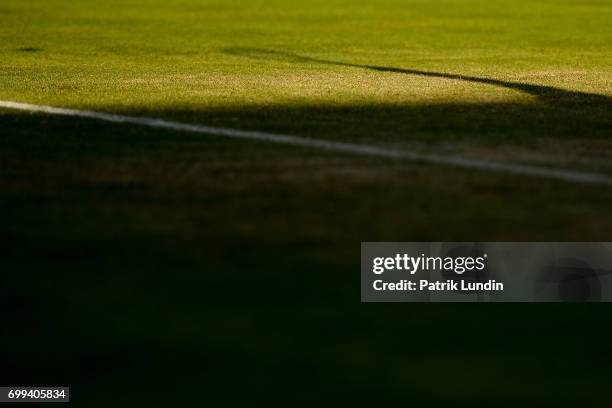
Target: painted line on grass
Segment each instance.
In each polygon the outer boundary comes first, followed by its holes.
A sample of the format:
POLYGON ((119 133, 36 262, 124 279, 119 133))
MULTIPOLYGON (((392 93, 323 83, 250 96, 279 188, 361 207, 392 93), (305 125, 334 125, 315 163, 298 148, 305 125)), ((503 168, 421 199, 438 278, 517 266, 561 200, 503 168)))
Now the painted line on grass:
POLYGON ((426 163, 474 169, 485 171, 504 173, 559 180, 581 184, 596 184, 612 186, 612 177, 603 174, 527 165, 509 162, 504 162, 473 159, 449 155, 431 154, 392 149, 368 145, 339 142, 255 131, 247 131, 228 128, 213 127, 177 122, 154 118, 126 116, 122 115, 91 111, 60 108, 42 105, 37 105, 7 101, 0 101, 0 107, 10 109, 48 114, 92 119, 115 123, 130 124, 231 138, 270 142, 345 153, 426 163))

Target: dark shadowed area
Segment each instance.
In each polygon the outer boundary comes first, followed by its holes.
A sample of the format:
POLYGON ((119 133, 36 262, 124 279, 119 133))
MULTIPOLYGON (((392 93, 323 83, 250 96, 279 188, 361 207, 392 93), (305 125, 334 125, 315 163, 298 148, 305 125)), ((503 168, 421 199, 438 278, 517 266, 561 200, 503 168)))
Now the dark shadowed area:
MULTIPOLYGON (((194 402, 193 391, 206 386, 205 401, 229 407, 266 399, 274 388, 275 402, 309 406, 325 394, 326 401, 359 405, 406 400, 422 403, 466 406, 484 398, 512 407, 528 398, 546 398, 552 405, 581 400, 574 389, 602 385, 607 377, 605 328, 608 314, 604 306, 452 305, 380 305, 359 303, 359 242, 365 240, 558 240, 605 239, 612 226, 609 189, 405 163, 330 154, 261 143, 241 142, 119 125, 101 127, 96 121, 6 113, 0 116, 2 128, 2 192, 0 200, 3 348, 12 352, 4 360, 3 380, 15 383, 71 383, 75 403, 91 406, 166 405, 171 401, 194 402), (581 377, 566 376, 562 366, 581 367, 581 377), (507 386, 521 391, 508 396, 507 386), (550 388, 560 388, 558 395, 550 395, 550 388), (238 382, 242 393, 233 393, 238 382)), ((182 116, 169 112, 156 112, 163 116, 182 116)))

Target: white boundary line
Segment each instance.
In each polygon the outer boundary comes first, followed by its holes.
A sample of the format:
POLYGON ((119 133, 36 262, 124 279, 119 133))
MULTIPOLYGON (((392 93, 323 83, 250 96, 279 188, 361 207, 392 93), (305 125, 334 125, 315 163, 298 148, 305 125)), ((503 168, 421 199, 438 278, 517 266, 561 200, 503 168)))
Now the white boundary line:
POLYGON ((303 137, 275 134, 255 131, 247 131, 176 122, 153 118, 127 116, 90 111, 60 108, 7 101, 0 101, 0 107, 24 111, 93 119, 116 123, 123 123, 232 138, 262 141, 327 150, 345 153, 412 161, 476 169, 487 171, 513 174, 566 181, 581 184, 596 184, 612 186, 612 177, 601 174, 535 166, 513 163, 463 158, 458 156, 420 153, 366 145, 314 139, 303 137))

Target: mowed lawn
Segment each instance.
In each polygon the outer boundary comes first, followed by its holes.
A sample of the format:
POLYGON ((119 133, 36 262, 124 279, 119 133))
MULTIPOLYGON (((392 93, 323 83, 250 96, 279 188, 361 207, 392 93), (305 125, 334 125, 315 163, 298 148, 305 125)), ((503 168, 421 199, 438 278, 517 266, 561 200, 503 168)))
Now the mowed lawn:
MULTIPOLYGON (((583 404, 584 389, 595 400, 604 389, 609 373, 609 310, 608 306, 359 304, 359 250, 361 241, 609 241, 612 231, 612 188, 335 153, 302 148, 0 109, 0 308, 3 384, 71 385, 76 406, 166 406, 178 403, 206 406, 310 405, 324 401, 350 405, 390 402, 467 406, 484 398, 499 406, 519 406, 543 397, 551 404, 583 404)), ((410 150, 612 174, 612 3, 605 0, 521 0, 291 1, 130 0, 126 1, 4 0, 0 4, 0 100, 110 112, 410 150)))

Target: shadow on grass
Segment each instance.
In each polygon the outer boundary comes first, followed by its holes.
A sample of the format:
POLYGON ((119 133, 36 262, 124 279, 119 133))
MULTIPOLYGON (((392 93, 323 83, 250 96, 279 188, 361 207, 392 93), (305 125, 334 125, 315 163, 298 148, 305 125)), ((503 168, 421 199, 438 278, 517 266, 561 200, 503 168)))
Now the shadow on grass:
MULTIPOLYGON (((286 405, 311 406, 320 400, 357 406, 406 401, 432 406, 468 406, 483 398, 516 407, 524 398, 543 397, 559 406, 568 401, 580 401, 582 394, 572 389, 604 389, 609 367, 585 362, 610 360, 606 335, 608 309, 585 306, 528 305, 517 319, 517 305, 359 305, 359 241, 405 240, 604 239, 612 227, 610 191, 578 187, 556 188, 557 184, 423 166, 397 166, 350 157, 309 156, 306 151, 190 134, 175 135, 161 130, 82 119, 0 112, 0 312, 4 358, 0 379, 5 384, 72 385, 74 405, 126 407, 188 405, 244 406, 244 402, 263 405, 271 392, 286 405), (568 385, 568 395, 555 396, 540 387, 568 385), (564 367, 582 374, 568 381, 566 371, 556 369, 562 354, 564 367), (538 362, 538 368, 525 373, 524 359, 538 362), (446 389, 451 381, 460 396, 446 389)), ((309 126, 325 129, 325 124, 306 121, 305 117, 336 122, 363 120, 367 112, 377 125, 385 114, 395 119, 433 107, 357 106, 339 109, 299 107, 133 111, 138 113, 203 122, 240 120, 239 125, 261 124, 304 130, 309 126)), ((458 116, 444 126, 456 129, 472 129, 460 116, 468 112, 481 120, 480 107, 454 105, 435 109, 438 121, 448 109, 458 116)), ((518 113, 528 114, 526 107, 516 107, 518 113)))
POLYGON ((24 52, 33 53, 42 52, 43 50, 42 48, 36 47, 20 47, 22 48, 18 48, 17 51, 24 52))
POLYGON ((234 47, 222 50, 228 54, 263 60, 279 60, 300 63, 310 63, 366 69, 375 71, 457 80, 490 85, 523 92, 536 97, 541 101, 546 103, 564 106, 600 108, 612 113, 612 98, 604 95, 565 90, 555 87, 531 84, 527 83, 506 81, 498 79, 446 73, 364 64, 357 64, 316 58, 280 51, 263 49, 234 47))
MULTIPOLYGON (((605 389, 608 367, 584 361, 607 361, 611 356, 601 329, 607 327, 608 311, 587 306, 561 307, 557 305, 527 307, 518 320, 516 305, 359 305, 359 242, 367 240, 603 240, 612 225, 609 209, 611 192, 496 175, 407 165, 400 168, 359 158, 315 157, 294 149, 185 134, 176 137, 165 131, 134 126, 100 124, 92 120, 12 113, 0 115, 1 140, 0 199, 0 315, 4 324, 0 344, 5 351, 2 383, 72 385, 74 398, 89 406, 167 406, 173 403, 236 406, 267 400, 270 392, 289 406, 313 405, 321 400, 358 406, 407 401, 438 406, 468 406, 483 398, 512 407, 536 396, 557 404, 581 401, 582 395, 573 389, 605 389), (557 370, 559 354, 564 356, 564 367, 582 375, 569 381, 565 371, 557 370), (544 386, 570 389, 562 396, 543 391, 544 386), (524 360, 537 361, 538 369, 525 372, 524 360)), ((100 107, 107 111, 351 141, 387 142, 459 140, 503 144, 551 138, 555 147, 569 140, 610 139, 610 98, 549 87, 458 75, 342 63, 268 51, 232 49, 234 54, 460 80, 515 89, 538 97, 537 103, 455 103, 414 105, 368 104, 345 106, 298 105, 124 110, 120 107, 100 107)))

